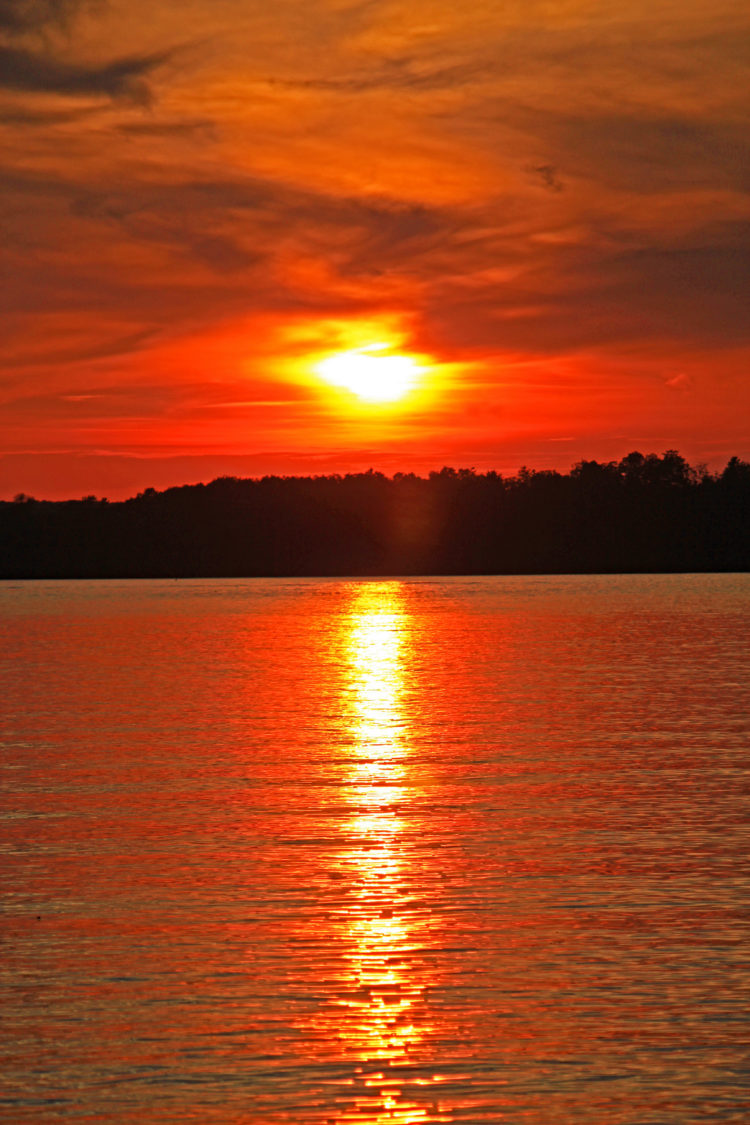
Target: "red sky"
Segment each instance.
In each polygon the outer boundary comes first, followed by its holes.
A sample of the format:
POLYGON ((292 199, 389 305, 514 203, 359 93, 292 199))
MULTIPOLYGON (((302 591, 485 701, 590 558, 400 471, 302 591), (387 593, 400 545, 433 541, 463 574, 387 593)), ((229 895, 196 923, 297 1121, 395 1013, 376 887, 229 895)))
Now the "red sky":
POLYGON ((617 6, 573 0, 429 0, 101 0, 1 0, 0 5, 0 93, 2 297, 0 304, 0 495, 125 497, 143 488, 236 475, 384 469, 567 467, 577 459, 678 448, 688 459, 720 467, 732 453, 750 458, 750 170, 747 111, 750 12, 734 0, 625 0, 617 6), (419 389, 396 405, 369 405, 325 385, 314 369, 322 355, 378 341, 421 359, 425 373, 419 389))

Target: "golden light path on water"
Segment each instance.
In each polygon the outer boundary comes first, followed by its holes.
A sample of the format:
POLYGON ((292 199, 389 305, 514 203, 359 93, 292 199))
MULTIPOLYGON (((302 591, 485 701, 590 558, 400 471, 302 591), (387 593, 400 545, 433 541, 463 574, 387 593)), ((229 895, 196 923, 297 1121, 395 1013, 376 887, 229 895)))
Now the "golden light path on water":
MULTIPOLYGON (((346 856, 357 896, 352 900, 346 928, 350 994, 348 1031, 350 1042, 362 1064, 362 1079, 373 1094, 355 1109, 356 1119, 373 1123, 398 1122, 408 1125, 419 1122, 444 1120, 437 1105, 421 1106, 402 1098, 397 1068, 408 1063, 427 1031, 423 1000, 427 981, 414 967, 410 952, 420 940, 404 901, 409 859, 402 840, 406 825, 401 810, 408 807, 411 795, 409 730, 404 710, 405 678, 410 633, 398 582, 366 584, 357 590, 343 650, 348 687, 352 757, 343 789, 352 814, 342 826, 347 842, 346 856)), ((416 1083, 427 1086, 435 1079, 422 1077, 416 1083)))

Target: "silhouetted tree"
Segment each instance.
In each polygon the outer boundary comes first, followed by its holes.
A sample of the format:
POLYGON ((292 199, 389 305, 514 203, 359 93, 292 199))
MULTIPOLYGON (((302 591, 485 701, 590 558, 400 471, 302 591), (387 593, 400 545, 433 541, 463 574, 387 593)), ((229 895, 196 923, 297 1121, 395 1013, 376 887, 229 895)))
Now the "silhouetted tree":
POLYGON ((48 502, 21 495, 0 504, 0 576, 6 578, 303 575, 345 575, 650 571, 750 569, 750 464, 734 456, 717 476, 691 466, 673 449, 661 455, 631 452, 618 462, 579 461, 568 474, 522 468, 515 477, 447 466, 425 478, 400 472, 391 479, 379 472, 309 477, 218 478, 212 482, 158 491, 150 487, 128 501, 112 503, 89 496, 77 501, 48 502))

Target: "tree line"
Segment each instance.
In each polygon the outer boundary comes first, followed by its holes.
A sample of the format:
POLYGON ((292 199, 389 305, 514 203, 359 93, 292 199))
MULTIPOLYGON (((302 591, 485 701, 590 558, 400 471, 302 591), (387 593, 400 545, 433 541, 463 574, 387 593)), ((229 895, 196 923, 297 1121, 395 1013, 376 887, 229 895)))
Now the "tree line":
POLYGON ((523 468, 513 477, 446 467, 425 477, 400 472, 389 478, 378 472, 306 477, 219 478, 209 483, 146 491, 119 503, 93 497, 52 503, 21 495, 0 505, 0 579, 71 578, 465 574, 750 571, 750 464, 733 456, 720 474, 692 466, 673 449, 662 455, 631 453, 618 462, 579 461, 567 474, 523 468))

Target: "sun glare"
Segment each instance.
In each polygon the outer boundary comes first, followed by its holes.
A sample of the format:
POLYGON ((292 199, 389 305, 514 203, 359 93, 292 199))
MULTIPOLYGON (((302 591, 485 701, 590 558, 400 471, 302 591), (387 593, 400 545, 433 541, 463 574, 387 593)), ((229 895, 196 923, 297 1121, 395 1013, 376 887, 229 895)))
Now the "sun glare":
POLYGON ((389 344, 376 343, 362 347, 333 354, 319 362, 316 371, 329 384, 346 389, 365 401, 376 403, 393 402, 403 397, 414 388, 420 378, 419 364, 411 357, 399 354, 386 354, 389 344))

